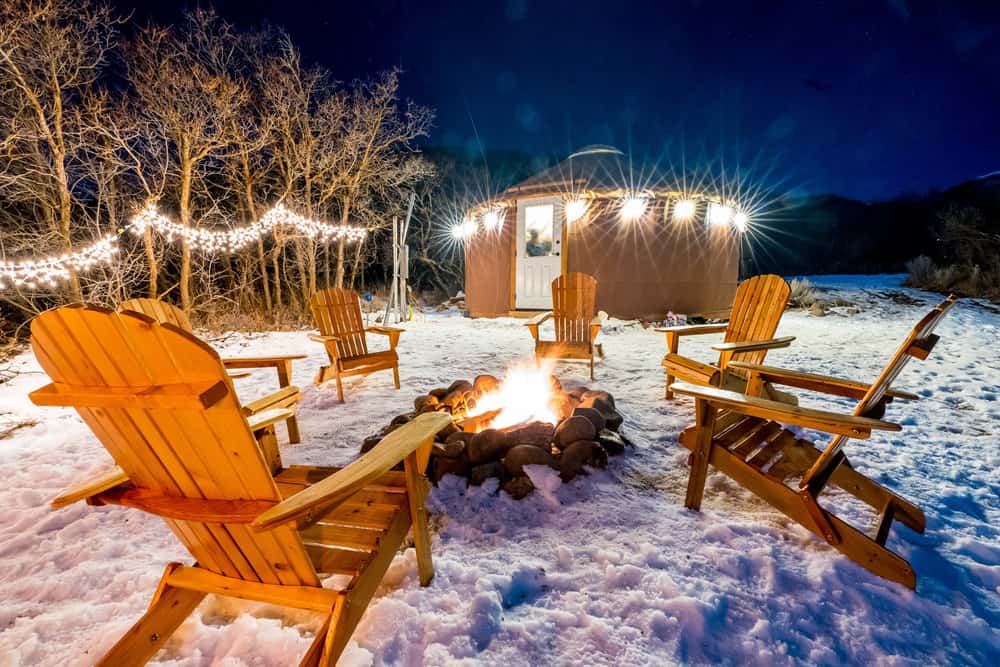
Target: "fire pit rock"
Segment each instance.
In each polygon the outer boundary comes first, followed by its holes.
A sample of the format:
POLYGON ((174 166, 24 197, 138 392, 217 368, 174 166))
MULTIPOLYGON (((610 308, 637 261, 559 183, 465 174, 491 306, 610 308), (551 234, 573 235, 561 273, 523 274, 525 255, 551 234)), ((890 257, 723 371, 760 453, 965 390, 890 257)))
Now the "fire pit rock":
POLYGON ((477 411, 476 406, 485 396, 503 390, 500 380, 490 375, 479 375, 471 381, 459 380, 446 387, 437 388, 413 400, 414 411, 398 415, 378 434, 366 439, 361 452, 367 451, 385 435, 422 412, 441 411, 452 414, 453 427, 439 434, 432 450, 427 476, 436 484, 447 474, 464 477, 470 485, 480 485, 490 478, 497 478, 506 492, 517 500, 529 495, 534 488, 523 467, 529 465, 545 465, 557 470, 564 481, 568 481, 592 468, 606 467, 609 456, 621 455, 631 444, 619 431, 624 419, 616 410, 613 396, 609 392, 580 387, 564 389, 557 378, 549 375, 545 383, 550 394, 547 408, 551 416, 549 421, 529 420, 502 428, 492 427, 498 412, 477 411))

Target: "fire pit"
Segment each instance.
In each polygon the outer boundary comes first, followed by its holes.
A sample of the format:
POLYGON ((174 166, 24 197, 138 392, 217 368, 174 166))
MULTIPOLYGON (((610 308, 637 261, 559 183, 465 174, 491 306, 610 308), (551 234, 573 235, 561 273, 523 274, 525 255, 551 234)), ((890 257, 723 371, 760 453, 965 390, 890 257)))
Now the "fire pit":
POLYGON ((614 398, 607 392, 581 387, 566 389, 546 369, 532 366, 512 369, 502 381, 491 375, 479 375, 473 381, 460 380, 415 398, 414 411, 399 415, 379 434, 366 439, 361 452, 367 451, 385 435, 425 411, 445 411, 453 416, 453 427, 441 433, 433 449, 428 475, 435 484, 448 473, 463 476, 471 485, 479 485, 491 478, 497 478, 512 497, 523 498, 535 489, 524 468, 527 464, 545 465, 557 470, 564 482, 586 472, 586 467, 605 467, 609 456, 621 454, 629 442, 618 433, 623 420, 615 407, 614 398))

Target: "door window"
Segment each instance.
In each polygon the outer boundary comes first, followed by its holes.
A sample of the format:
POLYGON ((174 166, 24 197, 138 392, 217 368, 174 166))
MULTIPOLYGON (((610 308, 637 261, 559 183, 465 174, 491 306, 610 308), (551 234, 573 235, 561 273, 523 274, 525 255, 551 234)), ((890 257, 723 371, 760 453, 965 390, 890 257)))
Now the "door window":
POLYGON ((525 206, 524 245, 524 257, 540 257, 553 255, 554 245, 553 241, 555 212, 553 204, 525 206))

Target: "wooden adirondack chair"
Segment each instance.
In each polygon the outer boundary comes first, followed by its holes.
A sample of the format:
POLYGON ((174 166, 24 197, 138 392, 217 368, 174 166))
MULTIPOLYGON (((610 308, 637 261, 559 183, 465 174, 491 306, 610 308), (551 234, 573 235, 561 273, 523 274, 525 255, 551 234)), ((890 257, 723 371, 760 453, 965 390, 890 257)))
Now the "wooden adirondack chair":
POLYGON ((860 399, 851 415, 797 407, 736 392, 681 383, 673 384, 672 391, 695 397, 696 424, 681 433, 680 442, 691 451, 691 470, 685 503, 686 507, 699 510, 709 463, 829 543, 859 565, 884 578, 915 588, 916 576, 908 562, 885 546, 893 521, 899 521, 918 532, 925 531, 925 514, 916 506, 862 474, 848 462, 842 448, 849 438, 866 439, 873 430, 900 431, 901 426, 881 420, 886 404, 894 398, 919 399, 917 395, 891 390, 891 385, 911 357, 925 360, 940 337, 931 332, 956 301, 952 295, 927 315, 912 330, 873 384, 738 362, 751 385, 771 382, 802 389, 860 399), (870 537, 821 506, 817 499, 830 482, 879 511, 874 537, 870 537), (782 426, 787 424, 833 434, 831 443, 821 450, 782 426), (799 478, 796 490, 785 482, 799 478))
POLYGON ((590 363, 590 378, 594 379, 594 359, 603 355, 602 346, 594 342, 606 317, 603 313, 595 315, 596 278, 582 273, 567 273, 552 280, 553 310, 536 316, 525 323, 534 340, 536 362, 543 358, 557 358, 588 359, 590 363), (539 326, 550 318, 554 320, 555 341, 544 341, 539 339, 539 326))
POLYGON ((789 296, 790 288, 787 282, 778 275, 760 275, 742 282, 738 287, 728 324, 677 326, 655 329, 666 335, 668 352, 660 363, 667 369, 665 398, 672 399, 671 385, 675 379, 697 384, 716 386, 725 381, 725 388, 740 391, 745 389, 745 376, 741 371, 725 373, 731 361, 761 364, 768 350, 788 347, 795 337, 773 338, 789 296), (710 334, 725 332, 723 343, 711 347, 720 353, 716 364, 706 364, 678 354, 679 339, 686 336, 710 334))
MULTIPOLYGON (((273 368, 277 371, 279 390, 244 405, 243 409, 248 416, 263 414, 276 409, 286 409, 292 411, 286 422, 290 443, 299 443, 301 438, 294 410, 302 397, 302 392, 297 386, 291 385, 291 366, 293 360, 307 358, 305 354, 252 357, 229 358, 221 360, 225 367, 230 370, 230 377, 243 377, 250 374, 242 369, 273 368)), ((144 314, 163 324, 171 324, 187 332, 193 331, 190 321, 184 311, 169 303, 149 298, 137 298, 122 302, 118 308, 119 312, 131 311, 144 314)))
POLYGON ((71 306, 40 314, 32 324, 32 348, 52 383, 30 394, 36 405, 73 406, 115 460, 116 467, 61 494, 53 503, 57 508, 82 499, 93 505, 120 504, 161 516, 194 558, 195 565, 168 564, 147 611, 97 664, 109 666, 140 665, 151 659, 208 592, 318 612, 326 619, 300 666, 334 665, 412 525, 420 584, 428 585, 433 574, 424 501, 427 487, 423 474, 436 433, 450 424, 450 416, 431 412, 396 430, 354 463, 342 469, 307 466, 282 467, 274 442, 256 442, 217 352, 190 334, 133 312, 117 313, 90 306, 71 306), (321 587, 319 574, 347 574, 349 583, 332 588, 321 587), (402 460, 404 471, 390 470, 402 460))
POLYGON ((319 333, 309 335, 310 339, 323 343, 330 360, 330 366, 322 366, 315 379, 316 385, 335 379, 340 402, 344 400, 342 378, 357 375, 366 375, 380 370, 393 369, 395 389, 400 389, 397 346, 400 335, 404 330, 400 328, 381 326, 366 327, 363 320, 358 295, 347 289, 325 289, 314 294, 310 305, 319 333), (390 350, 369 353, 365 332, 388 336, 390 350))

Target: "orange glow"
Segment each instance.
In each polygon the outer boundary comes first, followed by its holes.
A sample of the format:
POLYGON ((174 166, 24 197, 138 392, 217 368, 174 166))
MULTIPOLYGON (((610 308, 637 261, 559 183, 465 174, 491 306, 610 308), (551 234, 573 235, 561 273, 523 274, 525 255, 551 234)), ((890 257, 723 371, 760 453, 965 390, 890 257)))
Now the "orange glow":
POLYGON ((475 408, 467 413, 470 417, 497 410, 501 410, 489 426, 493 428, 502 428, 526 422, 541 421, 557 424, 558 418, 549 405, 553 395, 550 377, 551 365, 543 364, 540 368, 533 365, 524 365, 515 367, 508 371, 498 389, 483 396, 477 400, 475 408))

